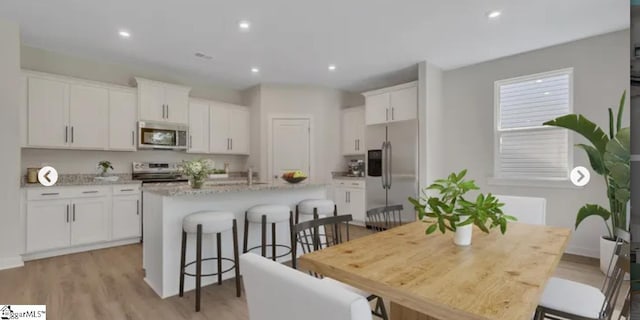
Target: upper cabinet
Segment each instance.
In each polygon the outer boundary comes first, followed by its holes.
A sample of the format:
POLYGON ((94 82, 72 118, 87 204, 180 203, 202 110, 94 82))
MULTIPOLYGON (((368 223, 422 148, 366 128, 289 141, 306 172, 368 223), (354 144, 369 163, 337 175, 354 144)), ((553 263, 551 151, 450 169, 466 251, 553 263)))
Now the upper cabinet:
POLYGON ((136 97, 134 91, 129 88, 108 85, 95 82, 33 72, 25 72, 27 92, 27 104, 26 108, 27 130, 26 147, 98 150, 135 150, 136 97))
POLYGON ((109 149, 123 151, 136 151, 136 138, 137 100, 137 95, 135 89, 111 89, 109 92, 109 149))
POLYGON ((364 141, 365 133, 365 109, 363 105, 362 107, 355 107, 344 109, 342 112, 342 151, 343 155, 363 155, 365 152, 365 145, 364 141))
POLYGON ((417 82, 410 83, 363 93, 366 100, 366 124, 369 125, 392 122, 409 120, 417 118, 418 100, 417 82))
POLYGON ((138 85, 139 120, 144 121, 166 122, 182 124, 188 124, 189 88, 140 78, 135 78, 138 85))
POLYGON ((195 99, 191 99, 189 105, 189 145, 188 152, 193 153, 230 154, 246 155, 249 154, 250 115, 248 107, 219 102, 195 99))

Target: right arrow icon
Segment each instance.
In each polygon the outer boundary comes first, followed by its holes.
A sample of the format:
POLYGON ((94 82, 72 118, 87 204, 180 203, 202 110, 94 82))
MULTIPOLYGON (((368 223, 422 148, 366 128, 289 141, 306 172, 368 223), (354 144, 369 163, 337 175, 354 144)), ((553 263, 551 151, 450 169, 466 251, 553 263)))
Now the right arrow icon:
POLYGON ((577 166, 572 170, 570 174, 570 178, 572 182, 575 186, 581 187, 587 185, 590 180, 590 171, 586 168, 582 166, 577 166))

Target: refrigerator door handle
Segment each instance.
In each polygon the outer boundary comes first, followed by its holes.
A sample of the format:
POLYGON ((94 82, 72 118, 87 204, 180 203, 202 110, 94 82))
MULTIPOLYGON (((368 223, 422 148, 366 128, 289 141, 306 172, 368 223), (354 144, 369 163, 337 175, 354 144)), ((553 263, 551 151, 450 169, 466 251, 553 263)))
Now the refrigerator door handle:
POLYGON ((388 156, 387 161, 387 189, 391 189, 391 183, 393 182, 393 178, 391 175, 391 158, 393 158, 393 149, 391 146, 391 141, 387 141, 387 152, 388 156))
POLYGON ((385 173, 386 165, 386 141, 383 141, 381 148, 382 155, 381 156, 381 181, 383 189, 386 189, 386 171, 385 173))

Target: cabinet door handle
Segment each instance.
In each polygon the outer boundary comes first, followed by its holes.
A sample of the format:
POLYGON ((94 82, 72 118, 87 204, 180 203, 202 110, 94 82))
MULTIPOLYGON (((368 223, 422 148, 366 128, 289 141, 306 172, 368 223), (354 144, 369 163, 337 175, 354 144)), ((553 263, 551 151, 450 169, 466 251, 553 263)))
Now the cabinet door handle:
POLYGON ((192 137, 190 134, 189 139, 189 148, 192 148, 192 137))
POLYGON ((394 109, 396 108, 392 107, 391 110, 392 110, 391 117, 393 121, 394 119, 394 109))
POLYGON ((67 203, 66 208, 66 222, 69 223, 69 206, 67 203))
POLYGON ((71 126, 71 143, 74 143, 74 126, 71 126))
POLYGON ((230 142, 231 139, 229 137, 227 140, 227 150, 230 150, 231 149, 230 142))
POLYGON ((65 126, 65 131, 64 135, 65 139, 65 143, 69 142, 68 141, 68 126, 65 126))
POLYGON ((389 110, 387 107, 386 112, 386 117, 385 115, 387 122, 389 119, 389 110))
POLYGON ((167 112, 166 113, 166 118, 169 119, 169 106, 167 103, 166 108, 167 112))
POLYGON ((51 193, 41 193, 42 196, 48 196, 59 195, 59 193, 55 192, 51 193))
POLYGON ((86 194, 92 194, 97 193, 100 191, 93 190, 91 191, 84 191, 81 193, 86 194))
POLYGON ((137 208, 136 214, 139 215, 140 213, 140 200, 136 200, 137 208))
POLYGON ((357 140, 358 139, 354 140, 354 150, 358 151, 357 150, 357 140))
POLYGON ((72 221, 75 222, 76 218, 76 208, 75 204, 73 204, 73 208, 72 213, 73 214, 72 221))
POLYGON ((124 192, 130 192, 135 190, 133 189, 122 189, 119 191, 124 192))
POLYGON ((135 146, 135 131, 132 131, 131 135, 132 141, 132 146, 135 146))
POLYGON ((233 140, 234 139, 230 138, 230 150, 233 150, 233 140))

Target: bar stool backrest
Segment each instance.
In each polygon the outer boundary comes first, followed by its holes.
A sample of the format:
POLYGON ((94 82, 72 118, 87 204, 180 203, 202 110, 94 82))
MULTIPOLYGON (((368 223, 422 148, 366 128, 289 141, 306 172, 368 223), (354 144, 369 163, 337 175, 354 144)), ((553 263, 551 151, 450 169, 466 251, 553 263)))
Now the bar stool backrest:
POLYGON ((391 206, 387 206, 375 208, 367 210, 366 215, 366 226, 377 232, 384 231, 401 225, 402 223, 401 215, 403 210, 403 205, 393 205, 391 206))

